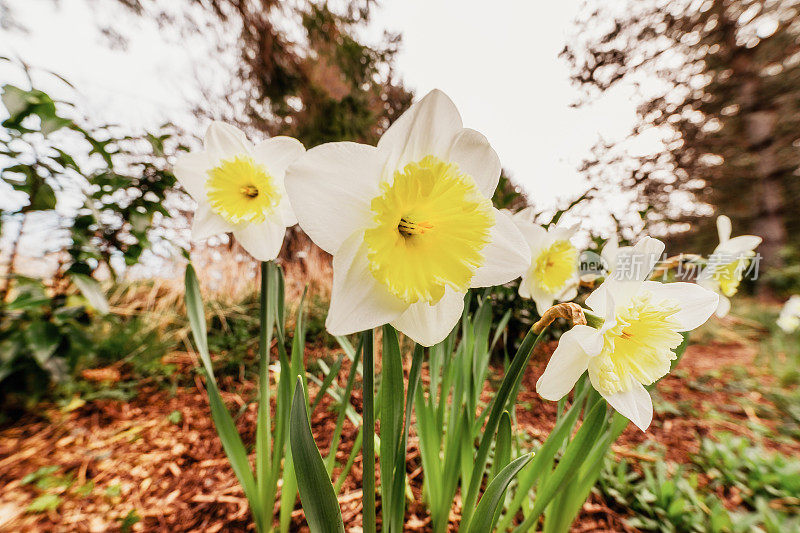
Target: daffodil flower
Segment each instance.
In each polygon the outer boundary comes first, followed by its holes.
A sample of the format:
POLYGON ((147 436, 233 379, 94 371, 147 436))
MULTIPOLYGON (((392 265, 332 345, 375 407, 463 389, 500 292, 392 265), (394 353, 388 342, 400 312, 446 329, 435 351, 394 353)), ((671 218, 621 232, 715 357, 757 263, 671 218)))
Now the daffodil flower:
POLYGON ((786 333, 792 333, 800 327, 800 295, 793 295, 784 305, 776 322, 779 327, 786 333))
POLYGON ((699 327, 713 314, 718 304, 718 295, 696 284, 684 283, 663 283, 645 280, 665 248, 661 241, 646 237, 633 246, 631 256, 641 261, 642 269, 630 272, 616 271, 586 299, 587 306, 605 321, 599 329, 578 325, 563 334, 544 372, 537 383, 537 392, 545 399, 559 400, 569 392, 583 373, 587 370, 592 385, 614 408, 644 431, 651 423, 653 410, 651 398, 644 385, 651 385, 669 372, 677 348, 683 340, 681 333, 699 327))
POLYGON ((441 342, 457 322, 463 309, 463 297, 469 288, 502 284, 519 276, 529 262, 528 248, 510 218, 493 207, 490 201, 499 180, 500 161, 483 134, 462 127, 461 117, 450 98, 436 89, 406 111, 385 133, 376 147, 349 142, 329 143, 313 148, 287 170, 286 186, 301 227, 319 247, 333 255, 333 280, 331 302, 325 327, 334 335, 353 333, 389 323, 423 346, 441 342))
POLYGON ((174 166, 175 176, 184 188, 197 203, 191 234, 192 240, 202 240, 218 234, 231 232, 248 253, 259 261, 269 261, 278 256, 287 228, 297 223, 285 191, 284 178, 286 167, 305 151, 301 143, 295 139, 287 137, 272 137, 253 146, 239 129, 221 122, 214 122, 209 126, 204 139, 204 150, 180 155, 174 166))
POLYGON ((531 262, 523 274, 519 289, 520 296, 533 299, 540 317, 556 300, 565 301, 573 299, 577 295, 578 277, 578 251, 570 241, 578 226, 566 227, 552 226, 548 229, 534 223, 529 210, 525 209, 514 215, 513 220, 525 238, 531 253, 531 262))
POLYGON ((743 235, 731 238, 732 227, 730 219, 724 215, 717 217, 717 226, 719 238, 719 244, 709 258, 707 265, 698 278, 698 283, 703 286, 720 294, 719 306, 715 313, 721 318, 727 315, 730 309, 730 302, 729 298, 736 294, 744 272, 749 262, 755 255, 754 249, 763 241, 760 237, 751 235, 743 235))

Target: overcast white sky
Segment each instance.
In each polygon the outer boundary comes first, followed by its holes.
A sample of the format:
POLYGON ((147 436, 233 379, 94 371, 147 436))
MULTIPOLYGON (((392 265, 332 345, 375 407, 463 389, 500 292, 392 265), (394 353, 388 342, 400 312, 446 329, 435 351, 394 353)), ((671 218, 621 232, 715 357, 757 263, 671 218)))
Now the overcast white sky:
MULTIPOLYGON (((397 67, 405 82, 421 96, 430 89, 440 88, 450 95, 462 113, 465 125, 485 133, 499 154, 504 167, 525 187, 539 206, 546 206, 586 188, 575 168, 600 135, 611 139, 624 135, 634 120, 634 105, 622 90, 590 107, 576 110, 569 107, 577 92, 569 83, 566 64, 558 57, 579 5, 579 1, 539 2, 460 0, 384 0, 374 17, 370 35, 379 36, 384 28, 403 33, 403 44, 397 67)), ((139 20, 127 51, 110 50, 98 34, 97 23, 103 2, 68 0, 56 4, 49 0, 10 1, 21 22, 30 26, 30 34, 0 32, 0 55, 18 55, 32 65, 54 70, 76 85, 83 110, 106 121, 150 128, 169 120, 202 131, 204 125, 193 122, 185 107, 186 96, 193 96, 195 76, 207 76, 201 51, 163 42, 155 25, 139 20)), ((13 70, 0 65, 0 82, 22 82, 13 70)), ((52 78, 45 83, 56 85, 52 78)))

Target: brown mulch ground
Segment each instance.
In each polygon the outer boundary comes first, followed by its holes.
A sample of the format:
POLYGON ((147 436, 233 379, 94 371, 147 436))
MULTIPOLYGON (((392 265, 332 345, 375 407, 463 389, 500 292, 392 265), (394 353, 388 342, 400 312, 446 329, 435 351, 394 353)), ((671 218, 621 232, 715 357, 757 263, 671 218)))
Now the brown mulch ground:
MULTIPOLYGON (((128 403, 106 400, 92 402, 68 412, 51 407, 40 417, 30 416, 0 431, 0 531, 119 531, 122 519, 133 509, 141 518, 133 531, 253 531, 243 494, 229 466, 210 419, 205 394, 198 380, 194 386, 178 388, 174 394, 152 385, 143 385, 137 397, 128 403), (20 480, 44 466, 60 466, 59 474, 75 478, 70 489, 47 489, 61 494, 63 500, 57 510, 36 514, 25 512, 40 490, 20 480), (89 482, 94 484, 89 495, 75 495, 75 489, 89 482), (182 420, 176 424, 169 420, 172 412, 181 412, 182 420)), ((736 404, 722 386, 730 377, 725 369, 735 365, 753 366, 754 350, 739 344, 691 346, 679 366, 689 379, 671 375, 658 384, 662 397, 670 401, 688 403, 701 414, 711 405, 736 404), (703 392, 686 385, 713 369, 724 369, 719 376, 706 381, 703 392)), ((745 422, 754 421, 769 426, 772 422, 758 419, 752 410, 730 411, 730 421, 685 418, 659 413, 647 435, 630 426, 613 449, 617 455, 641 458, 633 449, 648 439, 664 445, 669 460, 684 462, 697 450, 701 438, 713 431, 722 430, 753 437, 745 422)), ((540 439, 554 426, 555 403, 541 401, 533 390, 551 345, 543 350, 526 371, 517 414, 519 428, 540 439)), ((415 498, 408 506, 406 530, 418 532, 431 530, 421 496, 422 477, 416 439, 412 436, 409 446, 408 469, 415 498)), ((620 514, 593 495, 572 530, 576 531, 630 531, 620 514)), ((253 383, 238 381, 225 384, 225 400, 234 411, 245 406, 238 425, 246 444, 254 441, 256 405, 244 402, 256 393, 253 383)), ((359 457, 339 496, 348 531, 360 531, 362 496, 360 488, 361 466, 359 457)), ((330 435, 336 419, 327 397, 312 415, 315 436, 330 435)), ((357 429, 346 421, 337 458, 343 463, 350 451, 357 429)), ((294 517, 295 530, 304 532, 302 511, 298 505, 294 517)), ((785 453, 800 453, 800 446, 771 444, 785 453)), ((745 392, 753 402, 768 402, 756 392, 745 392)), ((352 404, 360 409, 360 399, 356 393, 352 404)), ((347 372, 340 372, 342 385, 347 372)))

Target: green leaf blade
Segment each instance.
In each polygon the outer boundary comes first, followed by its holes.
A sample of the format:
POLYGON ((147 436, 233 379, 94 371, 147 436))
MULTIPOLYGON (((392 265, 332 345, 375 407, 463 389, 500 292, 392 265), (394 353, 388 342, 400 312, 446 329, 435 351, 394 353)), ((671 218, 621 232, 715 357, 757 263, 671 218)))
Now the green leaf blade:
POLYGON ((312 533, 344 533, 344 525, 335 492, 312 434, 306 409, 305 394, 303 388, 302 379, 298 376, 291 410, 290 437, 292 457, 300 496, 307 522, 312 533))

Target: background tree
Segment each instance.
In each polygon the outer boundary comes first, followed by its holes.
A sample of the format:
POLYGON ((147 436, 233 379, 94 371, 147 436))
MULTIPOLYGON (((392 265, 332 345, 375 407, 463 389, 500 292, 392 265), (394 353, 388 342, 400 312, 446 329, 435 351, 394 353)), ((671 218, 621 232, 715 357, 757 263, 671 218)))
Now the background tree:
MULTIPOLYGON (((211 56, 226 64, 230 75, 221 94, 196 102, 196 114, 238 123, 241 127, 271 135, 288 135, 296 137, 308 147, 331 141, 347 140, 374 143, 393 120, 410 105, 412 95, 395 76, 394 61, 400 40, 398 34, 384 33, 381 43, 369 44, 362 36, 369 21, 374 0, 335 2, 260 0, 185 0, 181 2, 158 0, 119 0, 121 4, 134 13, 178 30, 175 34, 182 38, 191 34, 203 36, 202 42, 209 43, 211 56), (221 96, 221 106, 213 102, 221 96)), ((117 41, 123 43, 127 37, 121 23, 104 29, 105 33, 116 36, 117 41)))
POLYGON ((638 120, 630 139, 656 134, 664 147, 655 153, 636 157, 622 147, 623 143, 599 143, 581 170, 602 189, 634 189, 634 206, 643 213, 647 224, 681 247, 709 252, 716 238, 712 213, 727 214, 733 219, 736 233, 755 233, 765 239, 759 250, 767 265, 780 265, 781 249, 787 245, 800 246, 800 212, 792 208, 800 198, 797 169, 800 164, 800 9, 796 0, 662 0, 632 1, 616 3, 587 2, 577 23, 575 39, 561 53, 571 67, 573 80, 582 90, 580 105, 624 83, 637 84, 644 99, 637 112, 638 120))
MULTIPOLYGON (((400 41, 400 35, 385 32, 380 43, 370 45, 363 37, 375 0, 358 0, 346 2, 257 0, 186 0, 179 2, 160 0, 119 0, 125 7, 138 15, 156 20, 161 24, 178 30, 176 35, 200 37, 202 43, 215 43, 208 52, 224 64, 222 69, 228 77, 221 95, 213 88, 203 87, 204 100, 195 103, 194 112, 197 117, 219 119, 237 124, 247 131, 269 135, 289 135, 297 138, 308 148, 330 141, 353 141, 374 144, 388 127, 410 104, 413 96, 395 76, 394 62, 400 41)), ((302 255, 312 249, 319 252, 296 225, 289 230, 281 255, 286 259, 302 255)), ((113 24, 104 32, 124 44, 126 36, 122 24, 113 24)))

